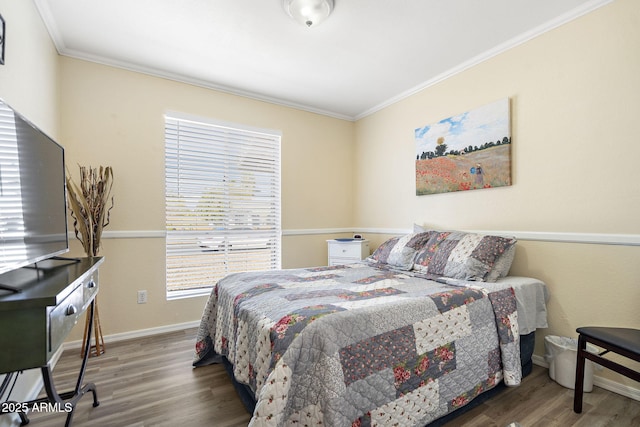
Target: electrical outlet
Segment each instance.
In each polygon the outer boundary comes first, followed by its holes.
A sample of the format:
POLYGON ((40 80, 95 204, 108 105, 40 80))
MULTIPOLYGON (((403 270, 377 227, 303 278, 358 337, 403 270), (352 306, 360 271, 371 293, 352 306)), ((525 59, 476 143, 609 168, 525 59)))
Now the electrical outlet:
POLYGON ((147 303, 147 291, 145 290, 139 290, 137 293, 137 303, 139 304, 143 304, 147 303))

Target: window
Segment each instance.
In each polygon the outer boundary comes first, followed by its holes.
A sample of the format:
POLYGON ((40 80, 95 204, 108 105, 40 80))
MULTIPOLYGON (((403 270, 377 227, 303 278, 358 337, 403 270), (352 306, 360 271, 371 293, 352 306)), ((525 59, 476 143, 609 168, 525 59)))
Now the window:
POLYGON ((167 295, 168 299, 209 293, 213 285, 224 276, 235 272, 277 269, 281 267, 280 158, 280 132, 252 128, 240 125, 221 123, 205 119, 189 117, 176 113, 168 113, 165 117, 166 242, 166 273, 167 295))

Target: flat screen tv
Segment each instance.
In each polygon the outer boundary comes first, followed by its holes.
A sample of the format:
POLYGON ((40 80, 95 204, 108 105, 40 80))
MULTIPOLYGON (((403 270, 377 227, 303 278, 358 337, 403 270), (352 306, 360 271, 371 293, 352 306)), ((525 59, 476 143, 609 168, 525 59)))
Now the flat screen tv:
POLYGON ((0 274, 44 260, 68 251, 64 149, 62 147, 0 99, 0 274))

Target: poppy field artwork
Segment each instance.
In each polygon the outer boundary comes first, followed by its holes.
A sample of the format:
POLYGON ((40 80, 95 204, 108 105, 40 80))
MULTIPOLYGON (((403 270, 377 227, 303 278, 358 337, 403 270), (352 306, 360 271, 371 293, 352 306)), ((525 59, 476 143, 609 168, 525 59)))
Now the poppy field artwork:
POLYGON ((511 185, 511 149, 510 112, 509 99, 506 98, 420 128, 415 129, 416 157, 416 195, 423 195, 457 191, 491 188, 511 185))

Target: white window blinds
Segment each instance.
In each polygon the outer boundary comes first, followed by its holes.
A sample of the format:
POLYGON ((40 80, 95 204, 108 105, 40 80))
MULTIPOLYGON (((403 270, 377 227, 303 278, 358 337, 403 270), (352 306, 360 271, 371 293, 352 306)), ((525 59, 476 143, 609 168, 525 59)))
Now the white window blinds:
POLYGON ((280 152, 280 132, 252 129, 239 125, 230 125, 172 113, 165 116, 166 240, 166 268, 167 294, 169 298, 207 293, 218 280, 232 272, 277 269, 281 267, 280 152))

